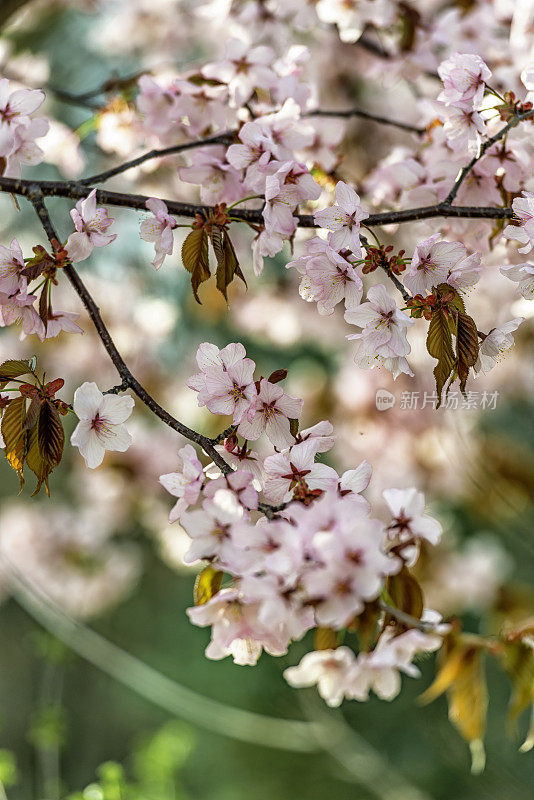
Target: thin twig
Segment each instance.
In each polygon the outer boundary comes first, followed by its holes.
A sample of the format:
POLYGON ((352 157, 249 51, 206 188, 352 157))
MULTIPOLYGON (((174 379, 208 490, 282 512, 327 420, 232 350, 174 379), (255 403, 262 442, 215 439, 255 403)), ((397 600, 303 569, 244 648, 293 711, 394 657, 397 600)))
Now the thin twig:
POLYGON ((393 127, 420 135, 424 134, 426 129, 402 121, 396 120, 355 107, 350 109, 340 110, 327 110, 317 109, 306 113, 301 116, 306 117, 350 118, 357 117, 365 119, 393 127))
POLYGON ((103 172, 82 179, 78 182, 83 185, 91 185, 103 182, 108 179, 131 169, 149 160, 166 156, 197 148, 222 144, 230 144, 234 139, 234 131, 226 131, 216 135, 194 141, 179 144, 160 149, 153 149, 129 161, 103 172))
POLYGON ((424 621, 413 616, 384 602, 383 600, 379 600, 379 604, 381 609, 402 624, 410 628, 419 630, 426 633, 431 632, 436 633, 436 624, 429 621, 424 621))
POLYGON ((489 148, 506 136, 508 132, 522 121, 534 117, 534 108, 522 114, 517 114, 502 128, 493 136, 481 145, 477 154, 472 158, 468 164, 461 169, 449 193, 444 201, 445 206, 453 203, 463 182, 473 168, 483 157, 489 148))

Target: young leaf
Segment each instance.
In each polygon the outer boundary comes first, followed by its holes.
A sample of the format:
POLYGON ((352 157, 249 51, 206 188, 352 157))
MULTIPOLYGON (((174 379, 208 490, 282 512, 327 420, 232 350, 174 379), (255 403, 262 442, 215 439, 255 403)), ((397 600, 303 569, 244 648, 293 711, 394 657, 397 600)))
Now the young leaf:
MULTIPOLYGON (((510 676, 514 690, 510 703, 509 712, 509 719, 514 722, 525 709, 534 704, 534 651, 530 646, 521 641, 505 642, 503 658, 504 667, 510 676)), ((530 733, 522 748, 523 750, 530 749, 534 742, 529 741, 530 733)))
POLYGON ((29 436, 29 444, 26 462, 28 467, 33 471, 37 478, 37 486, 33 494, 37 494, 44 483, 47 494, 49 495, 48 478, 53 469, 60 463, 63 451, 64 441, 64 434, 60 416, 55 406, 48 400, 43 400, 40 406, 37 424, 32 429, 29 436))
POLYGON ((196 577, 194 589, 194 603, 198 606, 206 603, 217 594, 221 586, 224 572, 214 569, 211 565, 204 568, 196 577))
POLYGON ((49 472, 60 463, 62 456, 64 444, 64 434, 60 416, 55 406, 48 400, 44 400, 41 405, 38 424, 38 435, 39 449, 44 460, 49 468, 49 472))
POLYGON ((21 396, 12 400, 4 412, 1 424, 1 430, 5 445, 5 452, 7 459, 11 466, 18 473, 20 484, 20 490, 24 485, 23 471, 27 445, 26 434, 23 427, 26 416, 26 399, 21 396))
POLYGON ((420 701, 424 703, 430 702, 446 691, 449 705, 449 718, 464 739, 469 742, 472 758, 472 773, 479 773, 484 769, 485 761, 483 739, 486 723, 487 701, 487 691, 483 663, 483 649, 457 639, 449 648, 441 668, 434 682, 420 697, 420 701))
POLYGON ((439 361, 434 370, 434 374, 436 382, 436 390, 438 397, 438 401, 437 408, 441 403, 441 399, 443 388, 455 365, 456 360, 455 355, 453 350, 452 339, 448 316, 444 309, 440 308, 433 313, 431 318, 426 341, 428 353, 439 361))
POLYGON ((457 333, 458 374, 460 381, 460 390, 464 393, 469 370, 477 361, 479 349, 477 329, 474 320, 467 314, 460 312, 457 317, 457 333))
POLYGON ((236 253, 230 238, 227 232, 223 230, 222 239, 222 258, 217 257, 218 262, 216 276, 217 287, 227 301, 227 287, 237 275, 246 284, 244 276, 240 268, 236 253))
POLYGON ((0 366, 0 381, 7 381, 30 373, 31 369, 28 361, 22 360, 5 360, 0 366))
POLYGON ((330 628, 318 627, 314 630, 313 644, 315 650, 328 650, 337 648, 339 643, 338 636, 338 632, 330 628))
POLYGON ((198 289, 201 283, 209 279, 211 273, 209 269, 208 241, 208 237, 204 228, 193 229, 188 235, 185 240, 182 247, 182 258, 184 266, 191 274, 191 284, 195 298, 199 304, 201 302, 198 296, 198 289))
POLYGON ((399 573, 388 578, 386 588, 394 607, 417 619, 421 618, 424 606, 423 596, 421 588, 416 579, 411 575, 405 566, 399 573))

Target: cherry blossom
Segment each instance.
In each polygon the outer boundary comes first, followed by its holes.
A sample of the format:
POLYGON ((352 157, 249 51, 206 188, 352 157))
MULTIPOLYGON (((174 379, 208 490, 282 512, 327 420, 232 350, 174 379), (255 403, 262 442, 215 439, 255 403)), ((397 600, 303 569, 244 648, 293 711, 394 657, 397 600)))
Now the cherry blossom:
POLYGON ((146 202, 147 209, 152 212, 153 217, 142 221, 140 228, 140 237, 146 241, 154 242, 155 250, 155 257, 152 263, 156 270, 160 268, 164 260, 166 255, 171 255, 173 250, 173 235, 172 230, 177 224, 175 220, 168 212, 167 206, 163 201, 156 198, 149 198, 146 202))
POLYGON ((315 213, 314 218, 317 224, 330 230, 329 243, 333 249, 339 251, 345 249, 350 250, 356 257, 361 257, 361 246, 359 233, 361 221, 369 216, 367 212, 362 209, 359 196, 354 189, 342 181, 338 181, 335 188, 335 204, 328 208, 315 213))
POLYGON ((280 634, 271 630, 258 620, 259 604, 246 604, 238 590, 232 589, 223 589, 205 604, 187 610, 188 616, 193 624, 201 626, 212 625, 212 634, 210 643, 206 649, 206 657, 217 660, 232 655, 234 662, 240 665, 252 665, 256 663, 263 649, 275 656, 283 655, 287 650, 287 646, 280 634))
POLYGON ((440 523, 432 517, 424 513, 425 507, 425 498, 423 493, 412 488, 407 490, 395 489, 384 490, 382 494, 392 514, 392 520, 387 529, 389 539, 394 543, 397 552, 405 558, 409 564, 413 564, 417 558, 421 541, 426 541, 435 546, 441 541, 442 527, 440 523))
POLYGON ((27 279, 22 273, 25 267, 23 255, 21 248, 16 238, 14 238, 11 243, 9 248, 0 245, 0 291, 10 295, 14 294, 21 289, 23 293, 27 285, 27 279))
POLYGON ((264 431, 275 447, 283 449, 291 445, 294 441, 294 437, 291 433, 289 420, 298 418, 302 410, 303 401, 285 394, 280 386, 271 383, 263 378, 260 382, 254 415, 249 419, 246 415, 242 420, 238 428, 238 433, 246 439, 253 441, 257 440, 264 431))
POLYGON ((169 522, 173 522, 179 519, 188 506, 194 505, 198 500, 204 480, 203 468, 192 445, 187 444, 177 452, 181 462, 181 471, 161 475, 159 481, 168 492, 178 499, 169 516, 169 522))
MULTIPOLYGON (((317 247, 320 252, 310 255, 305 262, 305 277, 301 283, 300 293, 307 301, 316 301, 319 314, 325 315, 332 314, 336 305, 343 300, 346 308, 350 309, 359 305, 363 292, 363 281, 353 265, 349 261, 330 246, 326 244, 325 249, 317 247)), ((292 267, 292 261, 285 266, 292 267)))
POLYGON ((29 122, 30 115, 40 107, 44 100, 44 92, 40 90, 18 89, 10 92, 10 81, 5 78, 0 78, 0 124, 4 126, 27 125, 29 122))
POLYGON ((485 85, 490 78, 492 73, 479 55, 455 52, 449 59, 442 62, 438 68, 438 72, 444 84, 444 89, 437 99, 448 105, 470 106, 475 108, 479 107, 484 93, 485 85))
POLYGON ((534 265, 528 264, 509 265, 501 267, 501 273, 511 280, 517 283, 520 294, 527 299, 534 299, 534 265))
POLYGON ((345 312, 346 321, 363 329, 361 334, 348 335, 347 339, 359 339, 359 346, 367 356, 380 356, 386 359, 406 356, 411 349, 406 339, 406 328, 414 321, 398 309, 394 301, 389 295, 384 285, 380 284, 370 288, 367 294, 367 300, 358 307, 345 312))
POLYGON ((514 345, 513 333, 520 325, 524 321, 524 317, 519 317, 491 330, 480 345, 478 359, 474 367, 475 374, 480 372, 487 373, 495 366, 500 357, 514 345))
POLYGON ((519 242, 522 246, 517 248, 520 253, 529 253, 534 245, 534 193, 526 191, 522 191, 522 197, 516 197, 512 202, 512 207, 516 218, 520 221, 520 225, 507 225, 502 233, 505 238, 519 242))
POLYGON ((107 229, 111 226, 114 220, 108 217, 106 208, 96 206, 96 189, 93 189, 86 198, 77 202, 75 207, 70 213, 77 231, 69 235, 66 245, 66 249, 70 259, 75 263, 85 260, 91 253, 94 247, 103 247, 115 240, 117 234, 106 234, 107 229))
POLYGON ((234 424, 239 424, 245 415, 250 420, 254 416, 257 392, 253 377, 256 364, 250 358, 243 358, 230 366, 225 371, 216 369, 209 370, 206 374, 205 383, 205 404, 212 413, 232 415, 234 424))
POLYGON ((246 102, 249 98, 254 88, 259 87, 267 88, 277 79, 270 66, 274 56, 274 52, 270 47, 260 46, 251 48, 243 41, 234 38, 227 41, 225 60, 214 64, 209 64, 202 69, 203 76, 227 83, 230 90, 232 102, 238 106, 246 102))
POLYGON ((330 707, 336 707, 340 705, 350 684, 355 662, 355 655, 349 647, 341 646, 334 650, 330 649, 310 652, 304 656, 298 666, 287 668, 284 672, 284 677, 291 686, 298 688, 311 686, 317 684, 318 692, 330 707))
POLYGON ((317 452, 314 438, 294 445, 285 452, 265 458, 264 465, 265 478, 264 491, 266 498, 275 503, 280 503, 291 499, 293 492, 323 490, 336 487, 339 477, 333 468, 314 460, 317 452))
POLYGON ((450 273, 466 254, 466 248, 459 242, 450 242, 440 241, 440 234, 434 234, 416 246, 409 271, 404 278, 405 286, 414 294, 421 294, 425 296, 431 292, 432 288, 447 280, 450 273))
POLYGON ((73 404, 74 412, 80 420, 71 437, 71 444, 79 448, 80 452, 89 468, 94 469, 102 463, 106 450, 125 452, 132 443, 132 438, 124 424, 131 414, 134 406, 134 399, 129 396, 120 396, 109 394, 104 395, 94 382, 85 382, 75 391, 73 404))
POLYGON ((21 324, 23 336, 35 334, 42 340, 45 336, 45 329, 43 323, 33 305, 38 298, 34 295, 28 295, 25 291, 10 295, 4 292, 0 292, 0 327, 3 327, 15 324, 21 324))

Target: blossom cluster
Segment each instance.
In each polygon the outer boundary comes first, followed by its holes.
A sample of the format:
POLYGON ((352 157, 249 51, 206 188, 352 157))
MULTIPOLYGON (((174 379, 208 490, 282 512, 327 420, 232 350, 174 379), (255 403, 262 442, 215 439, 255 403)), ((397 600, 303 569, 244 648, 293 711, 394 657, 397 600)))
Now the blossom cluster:
POLYGON ((43 91, 23 88, 11 89, 10 82, 7 78, 0 78, 0 174, 7 177, 20 177, 21 164, 34 165, 42 161, 44 153, 35 140, 44 136, 50 127, 47 119, 32 116, 44 101, 45 96, 43 91))
MULTIPOLYGON (((198 403, 216 414, 232 416, 233 427, 218 451, 230 469, 221 471, 212 464, 204 469, 191 444, 180 449, 181 466, 177 472, 160 476, 160 483, 178 499, 170 515, 170 522, 179 521, 191 539, 184 563, 207 562, 209 575, 227 575, 230 583, 221 585, 187 613, 194 624, 212 627, 206 656, 217 659, 232 655, 237 664, 255 664, 263 650, 278 656, 286 653, 291 642, 302 638, 311 629, 326 628, 335 632, 350 628, 370 604, 377 603, 389 578, 416 562, 421 542, 438 544, 442 526, 424 511, 424 496, 414 489, 384 491, 384 501, 389 513, 388 523, 373 517, 370 504, 361 494, 370 483, 372 468, 367 461, 341 475, 319 458, 334 446, 333 426, 326 420, 309 429, 297 430, 303 402, 284 393, 277 383, 283 374, 254 380, 255 365, 240 344, 229 344, 221 350, 206 342, 198 347, 197 360, 200 370, 188 383, 198 394, 198 403), (275 451, 265 456, 248 448, 249 441, 257 441, 264 433, 275 451)), ((416 652, 436 649, 442 643, 439 633, 424 634, 420 631, 397 631, 386 625, 371 652, 361 652, 357 659, 347 647, 308 654, 299 667, 287 671, 286 678, 295 685, 318 682, 320 691, 330 704, 338 704, 343 696, 365 699, 371 686, 382 696, 391 698, 399 691, 398 671, 418 674, 411 662, 416 652)))

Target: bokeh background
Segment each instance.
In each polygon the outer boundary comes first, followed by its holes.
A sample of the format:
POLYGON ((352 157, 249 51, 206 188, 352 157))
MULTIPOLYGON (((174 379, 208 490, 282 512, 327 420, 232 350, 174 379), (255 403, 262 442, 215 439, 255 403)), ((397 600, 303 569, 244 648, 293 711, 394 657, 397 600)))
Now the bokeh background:
MULTIPOLYGON (((444 699, 422 708, 416 699, 432 678, 432 664, 423 662, 421 680, 405 679, 403 693, 393 702, 345 703, 340 712, 327 712, 313 691, 295 692, 283 682, 282 669, 297 662, 309 643, 297 643, 283 659, 263 655, 255 669, 205 659, 208 632, 192 627, 187 619, 195 573, 181 565, 186 533, 166 522, 171 500, 158 485, 158 476, 175 468, 180 439, 137 406, 130 426, 136 442, 125 455, 108 454, 101 469, 87 471, 77 451, 69 447, 52 483, 52 498, 17 496, 17 478, 0 462, 0 541, 20 579, 0 578, 0 778, 9 799, 206 800, 318 800, 325 797, 394 800, 531 800, 534 756, 518 754, 518 736, 505 737, 509 683, 494 664, 489 664, 490 704, 486 771, 476 778, 469 773, 469 750, 448 723, 444 699), (235 714, 235 708, 279 718, 279 725, 266 731, 263 720, 235 714), (313 721, 304 741, 285 720, 313 721), (182 687, 219 702, 215 706, 190 696, 182 687)), ((424 332, 415 344, 412 362, 419 377, 393 382, 389 373, 360 371, 353 365, 342 316, 322 317, 299 297, 294 277, 284 269, 287 253, 268 263, 261 278, 254 277, 244 234, 241 249, 249 290, 231 286, 229 310, 210 284, 201 288, 202 306, 196 305, 178 256, 170 258, 158 274, 150 267, 151 247, 138 239, 139 214, 116 210, 117 243, 85 261, 81 270, 132 371, 169 410, 187 423, 212 435, 226 424, 204 414, 183 381, 193 370, 198 343, 242 341, 264 375, 282 366, 289 369, 287 391, 305 398, 305 423, 330 418, 339 437, 331 461, 343 470, 366 458, 374 464, 373 501, 384 487, 418 485, 424 490, 446 531, 442 547, 422 559, 421 578, 433 575, 426 602, 446 614, 460 614, 469 630, 487 632, 502 609, 531 605, 533 565, 534 411, 533 327, 526 322, 516 347, 488 378, 471 388, 499 393, 495 409, 411 410, 401 408, 401 391, 432 392, 431 360, 424 354, 424 332), (384 387, 398 398, 392 410, 377 412, 375 394, 384 387)), ((221 54, 220 35, 195 14, 194 2, 88 2, 30 2, 5 24, 0 41, 3 74, 33 86, 49 85, 45 110, 56 120, 47 143, 47 164, 32 168, 32 174, 47 178, 91 173, 137 150, 121 125, 132 113, 123 95, 110 98, 105 114, 61 100, 54 88, 80 94, 114 75, 130 75, 146 68, 176 71, 221 54)), ((313 50, 329 106, 357 103, 409 119, 414 100, 400 81, 391 84, 378 68, 371 89, 358 76, 362 60, 371 58, 325 33, 308 32, 303 39, 313 50)), ((65 377, 65 400, 84 379, 95 380, 102 389, 118 381, 83 313, 84 337, 64 335, 42 347, 33 339, 19 342, 12 331, 0 331, 0 358, 37 355, 49 378, 65 377)), ((394 147, 410 146, 408 135, 355 121, 347 127, 342 174, 356 183, 394 147)), ((193 200, 195 189, 177 181, 175 160, 118 178, 110 187, 193 200)), ((530 313, 495 268, 486 270, 472 309, 489 319, 497 301, 510 304, 500 320, 530 313)), ((31 210, 1 198, 0 233, 4 245, 16 234, 25 252, 44 240, 31 210)), ((69 202, 57 200, 48 204, 62 238, 70 232, 69 202)), ((426 222, 387 236, 408 247, 432 231, 426 222)), ((78 300, 65 285, 58 288, 61 309, 81 312, 78 300)))

